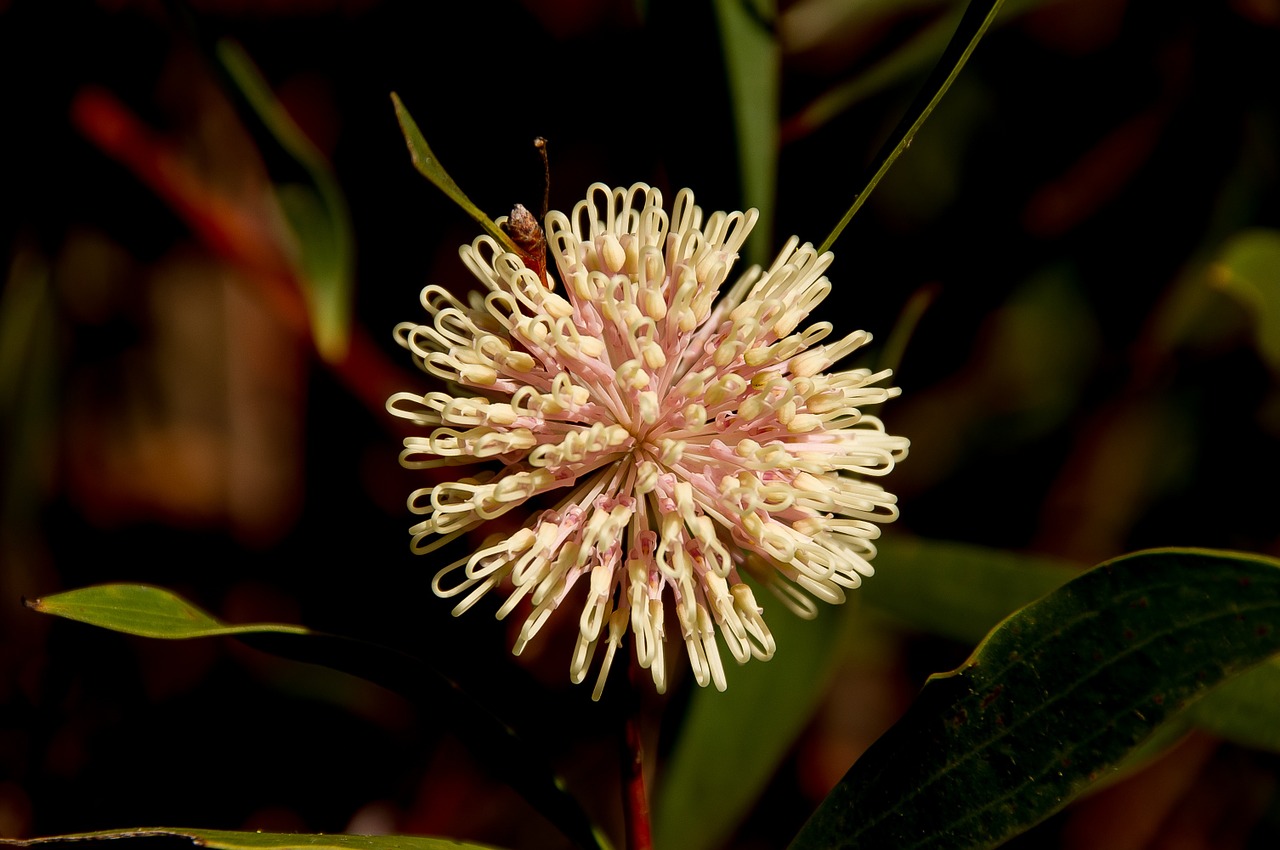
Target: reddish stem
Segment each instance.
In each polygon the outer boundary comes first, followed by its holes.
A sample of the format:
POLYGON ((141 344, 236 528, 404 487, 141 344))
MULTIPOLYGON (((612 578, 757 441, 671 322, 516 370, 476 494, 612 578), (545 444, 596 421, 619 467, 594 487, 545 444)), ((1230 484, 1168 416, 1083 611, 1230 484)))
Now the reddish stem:
POLYGON ((630 671, 629 707, 626 713, 622 759, 624 806, 627 850, 652 850, 651 822, 644 775, 644 752, 641 727, 642 699, 643 687, 637 687, 635 680, 636 666, 633 658, 630 671))

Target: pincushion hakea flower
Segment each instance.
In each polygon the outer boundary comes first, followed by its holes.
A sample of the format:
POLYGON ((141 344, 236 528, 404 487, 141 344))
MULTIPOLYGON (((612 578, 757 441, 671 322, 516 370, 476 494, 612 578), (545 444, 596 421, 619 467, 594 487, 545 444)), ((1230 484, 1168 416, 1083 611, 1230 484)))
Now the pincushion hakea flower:
POLYGON ((776 645, 742 572, 754 577, 803 617, 817 614, 811 596, 836 604, 871 571, 878 525, 896 518, 895 497, 862 477, 885 475, 907 453, 908 440, 886 434, 881 421, 858 410, 898 394, 878 385, 890 372, 824 371, 872 338, 862 330, 821 346, 833 327, 825 321, 795 330, 832 287, 823 274, 833 256, 791 239, 768 270, 753 268, 715 300, 758 213, 715 213, 704 220, 688 189, 679 193, 668 217, 659 191, 642 184, 614 189, 596 183, 568 217, 556 211, 546 216, 547 243, 564 288, 563 296, 486 234, 460 249, 463 261, 486 288, 463 302, 434 284, 421 292, 430 324, 399 324, 395 335, 426 371, 451 383, 452 392, 398 393, 387 402, 390 412, 432 429, 428 436, 407 438, 400 462, 408 468, 478 465, 464 477, 413 492, 408 506, 428 518, 412 528, 414 551, 425 553, 536 499, 543 505, 517 531, 491 535, 478 551, 441 569, 432 586, 440 597, 460 597, 455 616, 500 584, 512 588, 496 616, 505 617, 526 599, 532 606, 513 649, 518 655, 571 593, 584 596, 570 669, 573 682, 582 682, 601 642, 606 646, 593 697, 598 698, 617 649, 629 624, 638 661, 662 691, 667 683, 664 650, 667 608, 672 606, 698 684, 726 688, 717 632, 736 662, 772 657, 776 645))

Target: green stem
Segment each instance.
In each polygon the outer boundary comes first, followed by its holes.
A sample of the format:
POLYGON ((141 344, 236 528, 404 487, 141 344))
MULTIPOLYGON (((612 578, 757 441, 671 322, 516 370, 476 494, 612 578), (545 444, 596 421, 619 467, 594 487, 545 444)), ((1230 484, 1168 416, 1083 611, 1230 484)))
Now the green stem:
POLYGON ((1003 0, 971 0, 952 38, 923 86, 869 168, 870 173, 847 212, 819 248, 820 253, 829 249, 895 161, 910 145, 916 134, 947 90, 996 16, 1003 0))

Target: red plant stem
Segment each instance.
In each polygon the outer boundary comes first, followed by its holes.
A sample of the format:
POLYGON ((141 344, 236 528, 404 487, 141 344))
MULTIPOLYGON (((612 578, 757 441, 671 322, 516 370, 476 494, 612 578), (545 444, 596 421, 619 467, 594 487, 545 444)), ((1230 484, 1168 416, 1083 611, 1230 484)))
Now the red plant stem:
POLYGON ((627 850, 652 850, 650 812, 644 777, 644 752, 641 727, 642 688, 635 685, 635 662, 632 658, 629 703, 625 721, 622 760, 624 811, 627 850))
MULTIPOLYGON (((210 251, 255 279, 256 290, 276 317, 303 341, 312 339, 301 280, 280 245, 273 239, 274 229, 266 224, 264 213, 236 205, 208 184, 173 148, 149 129, 110 92, 88 86, 77 93, 70 106, 71 123, 98 148, 128 168, 175 212, 210 251)), ((351 327, 345 357, 327 364, 354 396, 372 410, 381 412, 387 396, 414 383, 388 361, 360 327, 351 327)))

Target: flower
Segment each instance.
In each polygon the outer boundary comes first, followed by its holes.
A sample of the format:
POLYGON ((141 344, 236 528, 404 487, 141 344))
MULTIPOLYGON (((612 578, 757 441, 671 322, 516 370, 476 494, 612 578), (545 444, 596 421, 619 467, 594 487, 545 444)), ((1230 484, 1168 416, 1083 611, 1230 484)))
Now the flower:
POLYGON ((409 509, 428 518, 412 527, 414 551, 425 553, 537 499, 543 506, 513 532, 492 534, 477 551, 439 570, 432 587, 440 597, 460 597, 455 616, 500 584, 512 589, 496 615, 503 619, 527 598, 531 608, 513 648, 517 656, 567 598, 580 599, 579 634, 569 667, 572 681, 582 682, 601 642, 605 647, 593 697, 598 699, 618 646, 630 625, 637 660, 662 692, 668 680, 664 650, 668 608, 672 606, 697 683, 726 687, 717 634, 736 662, 772 657, 776 645, 743 573, 750 574, 803 617, 816 616, 813 597, 837 604, 872 571, 878 525, 897 517, 896 498, 866 478, 884 475, 907 453, 908 443, 858 408, 896 396, 898 390, 876 386, 891 373, 857 369, 824 371, 872 338, 862 331, 819 345, 834 329, 828 321, 795 330, 832 288, 824 273, 833 256, 791 239, 768 270, 753 267, 716 300, 758 212, 716 212, 704 220, 688 189, 680 192, 668 217, 659 191, 642 184, 613 189, 596 183, 569 216, 553 211, 546 218, 547 242, 564 294, 485 234, 459 250, 463 261, 485 287, 463 302, 435 284, 421 291, 429 324, 401 323, 395 336, 425 371, 450 383, 452 392, 398 393, 387 402, 389 411, 432 430, 406 440, 400 463, 409 468, 472 466, 479 469, 410 494, 409 509))

